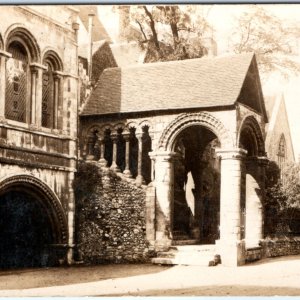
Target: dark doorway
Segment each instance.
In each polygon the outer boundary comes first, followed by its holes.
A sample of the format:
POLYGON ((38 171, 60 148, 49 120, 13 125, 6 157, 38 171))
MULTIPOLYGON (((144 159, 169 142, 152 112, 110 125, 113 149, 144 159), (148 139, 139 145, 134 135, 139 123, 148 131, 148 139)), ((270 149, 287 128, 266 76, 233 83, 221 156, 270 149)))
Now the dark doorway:
POLYGON ((26 192, 20 191, 9 191, 0 196, 0 268, 7 268, 41 267, 53 265, 54 260, 50 246, 54 241, 49 215, 46 208, 32 195, 26 192))

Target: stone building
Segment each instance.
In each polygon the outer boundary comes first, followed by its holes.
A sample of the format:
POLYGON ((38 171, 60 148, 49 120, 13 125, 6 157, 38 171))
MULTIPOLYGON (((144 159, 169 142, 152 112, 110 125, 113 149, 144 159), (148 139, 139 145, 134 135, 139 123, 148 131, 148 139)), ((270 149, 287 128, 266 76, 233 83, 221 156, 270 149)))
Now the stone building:
MULTIPOLYGON (((145 200, 142 209, 145 216, 145 236, 150 246, 157 251, 167 251, 172 245, 194 243, 214 246, 217 254, 221 255, 223 264, 234 266, 244 264, 248 250, 259 245, 259 241, 263 238, 262 205, 264 194, 264 173, 266 160, 264 142, 266 121, 268 121, 255 58, 251 53, 227 57, 204 58, 191 60, 149 64, 124 68, 105 69, 80 115, 80 156, 86 160, 95 162, 104 169, 108 167, 130 183, 142 187, 147 183, 145 200)), ((117 190, 114 197, 121 197, 123 190, 117 190)), ((122 230, 125 225, 121 221, 119 225, 122 230)))
POLYGON ((0 216, 0 234, 1 238, 0 255, 0 267, 31 266, 45 266, 72 259, 74 211, 74 198, 72 184, 76 169, 77 107, 77 27, 75 23, 78 11, 70 6, 1 6, 0 11, 0 54, 1 64, 0 87, 0 216))
POLYGON ((269 122, 266 128, 266 135, 265 144, 267 153, 269 159, 277 164, 280 169, 284 168, 287 163, 295 162, 295 160, 292 141, 287 113, 284 96, 282 95, 272 95, 274 96, 265 97, 266 101, 266 105, 269 116, 269 122))

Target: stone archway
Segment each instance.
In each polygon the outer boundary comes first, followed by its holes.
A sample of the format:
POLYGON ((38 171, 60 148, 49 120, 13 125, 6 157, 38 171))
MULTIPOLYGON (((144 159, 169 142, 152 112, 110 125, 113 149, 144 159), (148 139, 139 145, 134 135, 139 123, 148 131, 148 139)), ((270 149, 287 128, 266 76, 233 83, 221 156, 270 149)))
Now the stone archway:
POLYGON ((244 216, 242 221, 244 230, 243 233, 246 248, 250 248, 259 246, 259 242, 263 237, 263 206, 262 204, 264 196, 265 160, 265 150, 263 136, 259 125, 256 119, 252 116, 247 116, 242 123, 238 137, 239 147, 247 151, 247 153, 243 160, 244 166, 243 165, 242 179, 243 185, 241 199, 241 205, 242 215, 244 216))
POLYGON ((218 137, 223 148, 230 148, 234 147, 234 144, 232 136, 222 123, 222 122, 209 113, 207 112, 201 112, 197 113, 185 113, 181 114, 170 123, 163 132, 159 141, 158 146, 160 150, 164 150, 173 151, 175 144, 175 140, 178 134, 184 129, 193 125, 199 125, 205 127, 210 130, 218 137))
POLYGON ((67 222, 60 202, 52 190, 44 183, 35 177, 28 175, 16 175, 5 179, 0 182, 0 211, 1 227, 0 234, 1 238, 0 257, 1 255, 0 267, 5 268, 45 266, 58 264, 60 260, 65 258, 65 253, 68 237, 67 222))
MULTIPOLYGON (((187 132, 192 128, 201 129, 207 133, 210 137, 202 147, 204 151, 205 146, 214 139, 217 138, 221 147, 232 149, 234 146, 234 140, 231 134, 220 121, 208 112, 200 112, 198 113, 184 113, 175 118, 164 130, 159 140, 157 150, 151 154, 151 158, 154 160, 155 186, 156 203, 155 206, 155 223, 154 227, 155 233, 155 243, 158 249, 164 249, 170 246, 174 238, 173 234, 174 216, 174 194, 176 182, 174 177, 176 161, 179 157, 176 148, 179 140, 182 133, 187 132)), ((193 235, 198 239, 196 231, 193 235)), ((184 222, 187 223, 186 219, 184 222)))

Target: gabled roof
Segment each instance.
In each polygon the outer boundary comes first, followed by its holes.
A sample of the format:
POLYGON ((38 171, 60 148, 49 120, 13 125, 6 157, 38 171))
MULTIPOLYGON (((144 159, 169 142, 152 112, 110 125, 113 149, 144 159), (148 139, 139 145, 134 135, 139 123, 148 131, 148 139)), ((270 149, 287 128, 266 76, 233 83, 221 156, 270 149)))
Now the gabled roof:
MULTIPOLYGON (((102 73, 96 86, 83 109, 81 115, 101 115, 119 113, 140 112, 166 110, 173 109, 196 108, 221 107, 234 105, 238 99, 242 89, 251 64, 256 66, 255 57, 252 53, 231 56, 217 57, 208 57, 187 60, 167 62, 152 63, 124 68, 115 68, 107 69, 102 73)), ((260 89, 259 93, 262 95, 260 85, 256 88, 260 89)), ((257 68, 253 68, 256 70, 258 79, 259 79, 257 68)), ((261 114, 265 115, 264 108, 261 114)))

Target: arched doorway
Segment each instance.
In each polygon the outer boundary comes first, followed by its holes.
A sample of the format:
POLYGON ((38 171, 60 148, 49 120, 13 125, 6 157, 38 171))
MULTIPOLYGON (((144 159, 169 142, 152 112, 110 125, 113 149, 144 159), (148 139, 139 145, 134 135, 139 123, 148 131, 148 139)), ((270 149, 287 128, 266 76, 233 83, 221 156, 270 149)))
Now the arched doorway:
POLYGON ((55 199, 50 189, 43 183, 31 176, 22 175, 19 177, 9 178, 0 183, 0 268, 42 267, 56 265, 64 255, 63 251, 58 251, 58 246, 62 246, 67 241, 66 236, 66 225, 61 209, 55 199))
POLYGON ((264 159, 262 159, 265 154, 263 137, 259 126, 256 120, 250 116, 245 119, 241 128, 239 138, 239 147, 247 151, 247 155, 244 159, 244 163, 242 175, 241 215, 242 225, 242 237, 245 241, 246 248, 250 248, 259 246, 259 242, 263 237, 263 211, 264 183, 264 159))
POLYGON ((197 125, 192 125, 181 131, 176 138, 174 150, 177 154, 174 164, 174 193, 172 226, 174 239, 194 239, 201 244, 213 244, 219 237, 220 209, 220 162, 215 153, 215 148, 221 145, 216 135, 210 130, 203 126, 197 125))

